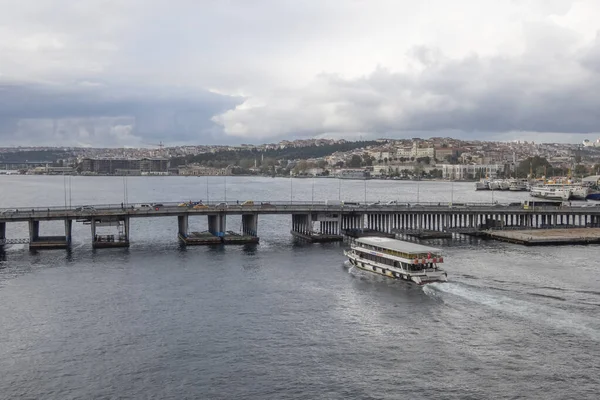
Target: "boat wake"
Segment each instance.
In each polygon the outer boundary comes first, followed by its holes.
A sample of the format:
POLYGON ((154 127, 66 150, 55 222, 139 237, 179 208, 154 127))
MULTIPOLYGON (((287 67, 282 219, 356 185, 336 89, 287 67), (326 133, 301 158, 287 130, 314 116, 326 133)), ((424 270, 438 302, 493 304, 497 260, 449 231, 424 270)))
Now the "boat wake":
POLYGON ((432 297, 439 298, 448 303, 448 295, 459 297, 473 303, 479 304, 508 315, 526 319, 536 323, 542 324, 571 333, 586 336, 596 341, 600 341, 600 325, 599 321, 573 311, 555 307, 545 304, 539 304, 498 294, 471 286, 453 282, 434 283, 423 286, 424 293, 432 297))

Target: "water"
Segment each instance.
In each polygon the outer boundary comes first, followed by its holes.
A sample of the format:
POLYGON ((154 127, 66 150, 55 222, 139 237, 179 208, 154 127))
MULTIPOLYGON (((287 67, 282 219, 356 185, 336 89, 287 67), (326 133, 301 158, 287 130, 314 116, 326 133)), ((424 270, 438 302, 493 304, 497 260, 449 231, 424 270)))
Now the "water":
MULTIPOLYGON (((73 250, 30 253, 22 244, 7 248, 0 260, 0 398, 79 399, 83 398, 228 399, 395 399, 436 398, 459 399, 505 398, 577 399, 597 398, 600 373, 600 273, 598 245, 532 248, 470 239, 423 241, 444 248, 450 282, 418 287, 346 267, 341 244, 303 244, 290 238, 290 216, 261 216, 259 220, 260 246, 245 246, 180 248, 176 241, 176 218, 132 220, 131 249, 92 250, 89 226, 75 223, 73 250)), ((335 179, 298 180, 230 177, 227 181, 227 199, 290 200, 290 186, 294 200, 338 199, 340 187, 335 179)), ((491 192, 474 192, 472 184, 422 182, 367 181, 367 200, 440 201, 491 201, 491 192)), ((0 207, 22 207, 65 204, 63 177, 0 176, 0 207)), ((127 178, 129 202, 206 200, 206 178, 127 178)), ((72 178, 71 204, 120 203, 124 197, 122 177, 72 178)), ((364 181, 341 181, 342 199, 364 201, 364 181)), ((209 178, 209 199, 218 200, 225 198, 224 178, 209 178)), ((7 231, 10 238, 26 237, 26 224, 9 224, 7 231)), ((519 201, 525 193, 494 193, 499 201, 519 201)), ((61 233, 60 223, 41 223, 42 234, 61 233)), ((239 218, 228 218, 228 229, 239 230, 239 218)), ((191 218, 191 225, 203 229, 204 220, 191 218)))

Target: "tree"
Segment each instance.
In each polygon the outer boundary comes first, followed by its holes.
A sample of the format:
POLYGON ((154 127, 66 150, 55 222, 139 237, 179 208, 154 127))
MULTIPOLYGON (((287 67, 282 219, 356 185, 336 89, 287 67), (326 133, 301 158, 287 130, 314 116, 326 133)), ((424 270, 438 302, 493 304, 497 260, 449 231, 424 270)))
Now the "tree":
POLYGON ((348 163, 347 163, 349 167, 353 168, 357 168, 361 166, 362 161, 361 157, 357 155, 353 155, 348 163))
POLYGON ((516 170, 517 176, 521 177, 525 177, 529 175, 530 169, 534 172, 535 176, 540 176, 544 175, 544 170, 547 175, 552 175, 553 171, 552 167, 545 157, 535 156, 534 157, 530 157, 520 162, 516 170))
POLYGON ((251 168, 254 164, 254 160, 248 158, 244 158, 239 161, 239 166, 244 169, 247 169, 251 168))
POLYGON ((321 160, 317 162, 317 167, 325 169, 324 168, 328 165, 326 161, 325 160, 321 160))
POLYGON ((581 164, 577 164, 574 169, 573 174, 576 176, 584 176, 588 175, 588 168, 581 164))

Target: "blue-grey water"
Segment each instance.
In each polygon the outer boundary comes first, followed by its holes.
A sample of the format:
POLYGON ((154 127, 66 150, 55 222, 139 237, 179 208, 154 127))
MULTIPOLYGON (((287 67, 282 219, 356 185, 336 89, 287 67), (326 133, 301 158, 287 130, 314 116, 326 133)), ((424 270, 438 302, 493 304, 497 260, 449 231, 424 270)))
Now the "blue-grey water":
MULTIPOLYGON (((597 399, 600 388, 600 246, 528 247, 468 238, 422 242, 443 248, 450 282, 419 287, 346 268, 341 244, 304 244, 290 238, 290 216, 261 216, 259 222, 260 245, 246 246, 180 248, 176 240, 176 218, 132 220, 131 248, 92 251, 89 226, 76 223, 72 250, 29 252, 25 245, 12 245, 0 257, 0 398, 60 399, 133 398, 164 399, 436 399, 597 399)), ((227 200, 322 200, 329 199, 366 200, 449 201, 517 201, 527 197, 525 193, 475 192, 471 183, 375 181, 356 181, 230 177, 208 179, 208 197, 213 200, 227 200)), ((73 204, 120 203, 127 196, 130 203, 207 199, 206 178, 161 177, 128 177, 126 196, 122 177, 72 177, 70 194, 63 177, 0 176, 0 208, 73 204)), ((8 238, 27 237, 25 223, 8 224, 8 238)), ((62 224, 42 222, 41 234, 61 233, 62 224)), ((240 218, 229 218, 227 228, 239 232, 240 218)), ((205 220, 192 218, 193 230, 205 230, 205 220)))

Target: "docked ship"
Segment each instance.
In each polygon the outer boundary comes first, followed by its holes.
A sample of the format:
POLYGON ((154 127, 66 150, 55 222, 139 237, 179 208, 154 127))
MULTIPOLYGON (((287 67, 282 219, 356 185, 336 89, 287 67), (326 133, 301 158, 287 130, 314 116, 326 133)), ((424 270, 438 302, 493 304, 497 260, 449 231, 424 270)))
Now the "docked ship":
POLYGON ((365 237, 354 240, 350 250, 343 251, 349 260, 350 264, 366 271, 372 272, 392 278, 413 282, 419 285, 435 282, 447 282, 447 273, 438 265, 444 262, 440 249, 430 247, 385 237, 365 237))
POLYGON ((475 182, 475 190, 490 190, 489 183, 490 183, 489 180, 485 179, 483 179, 478 182, 475 182))
POLYGON ((565 184, 556 183, 552 184, 548 184, 532 187, 530 191, 531 196, 565 201, 570 200, 585 200, 589 193, 589 187, 581 184, 565 184))
POLYGON ((571 197, 571 189, 560 186, 557 187, 552 185, 544 185, 538 186, 531 187, 530 191, 530 195, 533 197, 543 198, 546 199, 568 201, 571 197))
POLYGON ((371 177, 369 171, 361 170, 342 170, 336 175, 340 179, 348 179, 363 180, 370 179, 371 177))
POLYGON ((509 190, 512 191, 525 191, 529 190, 529 188, 527 180, 525 180, 513 179, 509 181, 509 190))

